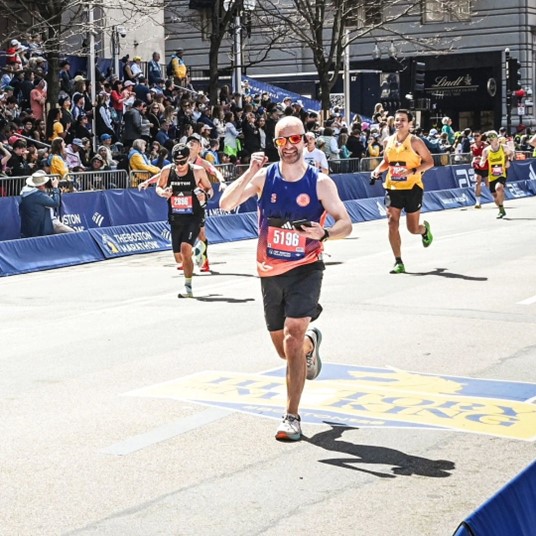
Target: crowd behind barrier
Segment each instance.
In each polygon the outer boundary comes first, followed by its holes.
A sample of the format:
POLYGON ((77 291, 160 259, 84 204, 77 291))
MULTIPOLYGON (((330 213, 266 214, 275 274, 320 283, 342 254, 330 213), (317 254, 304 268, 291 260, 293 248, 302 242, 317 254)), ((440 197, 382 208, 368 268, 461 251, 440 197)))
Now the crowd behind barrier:
MULTIPOLYGON (((70 172, 70 178, 77 192, 100 190, 134 188, 144 181, 152 177, 153 173, 149 171, 129 171, 116 169, 105 171, 94 171, 70 172)), ((372 171, 379 163, 379 158, 363 159, 340 159, 329 161, 330 170, 331 174, 342 174, 372 171)), ((18 196, 28 176, 21 177, 0 177, 0 197, 13 196, 18 196)), ((235 164, 229 163, 214 166, 223 174, 225 182, 231 182, 245 172, 250 164, 235 164)), ((471 153, 455 155, 435 155, 436 167, 441 167, 467 164, 471 162, 471 153)), ((531 153, 522 153, 517 155, 517 161, 530 161, 534 159, 531 153)), ((59 179, 59 175, 50 175, 51 178, 55 177, 59 179)))

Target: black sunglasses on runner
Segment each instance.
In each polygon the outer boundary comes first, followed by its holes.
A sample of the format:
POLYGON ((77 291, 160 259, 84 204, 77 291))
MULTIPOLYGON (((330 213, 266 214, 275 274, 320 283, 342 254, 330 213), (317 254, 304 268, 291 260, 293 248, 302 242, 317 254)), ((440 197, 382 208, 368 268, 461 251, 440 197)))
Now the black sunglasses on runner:
POLYGON ((294 145, 295 145, 301 142, 304 138, 305 134, 294 134, 294 135, 279 137, 273 139, 274 144, 275 146, 280 148, 285 146, 287 142, 287 141, 294 145))

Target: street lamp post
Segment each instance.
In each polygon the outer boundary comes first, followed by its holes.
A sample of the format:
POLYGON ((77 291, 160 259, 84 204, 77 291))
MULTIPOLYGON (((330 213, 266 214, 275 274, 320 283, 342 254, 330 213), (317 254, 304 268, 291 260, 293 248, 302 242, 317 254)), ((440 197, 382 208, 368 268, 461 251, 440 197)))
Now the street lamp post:
POLYGON ((506 97, 506 121, 507 135, 509 136, 511 132, 511 112, 512 104, 510 82, 509 64, 510 56, 510 49, 506 47, 505 52, 505 70, 504 68, 505 75, 506 97))
MULTIPOLYGON (((90 82, 91 92, 91 97, 92 105, 95 106, 96 96, 96 82, 95 59, 95 38, 94 15, 94 1, 88 1, 88 17, 89 39, 89 55, 88 62, 89 64, 87 69, 90 82)), ((95 113, 92 113, 92 119, 93 145, 93 149, 96 150, 96 122, 95 113)))
POLYGON ((233 84, 232 83, 234 93, 241 93, 242 73, 242 38, 241 34, 242 30, 241 21, 241 14, 238 8, 235 13, 234 32, 234 61, 233 84))
POLYGON ((243 28, 242 23, 242 10, 249 11, 253 11, 255 8, 256 0, 235 0, 234 2, 231 0, 224 0, 223 6, 226 11, 234 10, 233 39, 233 65, 232 88, 233 92, 237 93, 241 93, 242 77, 242 32, 243 28))
POLYGON ((345 28, 345 38, 344 61, 344 98, 345 118, 346 124, 349 128, 351 122, 350 101, 350 49, 349 40, 350 32, 349 28, 345 28))

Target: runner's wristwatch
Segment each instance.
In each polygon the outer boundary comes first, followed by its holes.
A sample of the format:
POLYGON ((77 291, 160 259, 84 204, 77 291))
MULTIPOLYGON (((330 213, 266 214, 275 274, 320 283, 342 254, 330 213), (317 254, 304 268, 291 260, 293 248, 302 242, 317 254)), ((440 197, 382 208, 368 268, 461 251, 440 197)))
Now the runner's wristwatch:
POLYGON ((329 230, 325 228, 324 229, 324 233, 323 237, 318 241, 323 242, 324 242, 329 239, 330 235, 329 230))

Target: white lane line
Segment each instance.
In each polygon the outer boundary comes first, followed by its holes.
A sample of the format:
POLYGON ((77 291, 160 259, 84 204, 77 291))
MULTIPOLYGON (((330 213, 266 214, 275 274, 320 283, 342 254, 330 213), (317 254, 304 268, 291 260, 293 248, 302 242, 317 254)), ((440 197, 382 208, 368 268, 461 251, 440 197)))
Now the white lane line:
POLYGON ((120 456, 127 455, 147 447, 172 438, 184 433, 218 420, 230 415, 233 411, 216 408, 211 408, 202 412, 159 427, 145 433, 132 437, 101 450, 102 453, 120 456))
POLYGON ((536 303, 536 295, 534 296, 533 296, 524 300, 517 302, 517 304, 522 305, 530 305, 534 303, 536 303))

